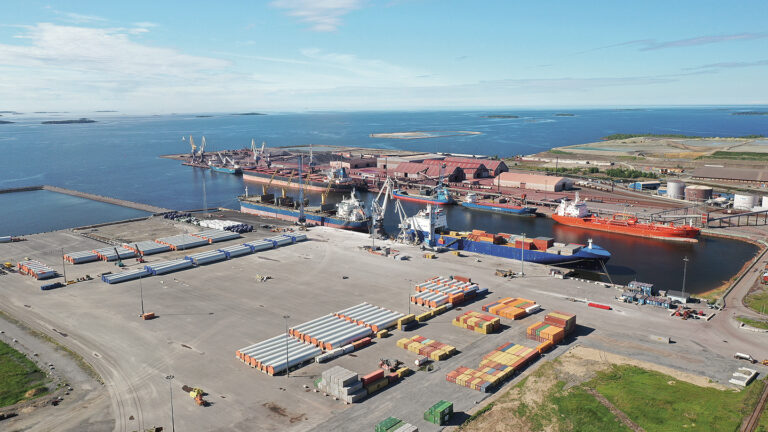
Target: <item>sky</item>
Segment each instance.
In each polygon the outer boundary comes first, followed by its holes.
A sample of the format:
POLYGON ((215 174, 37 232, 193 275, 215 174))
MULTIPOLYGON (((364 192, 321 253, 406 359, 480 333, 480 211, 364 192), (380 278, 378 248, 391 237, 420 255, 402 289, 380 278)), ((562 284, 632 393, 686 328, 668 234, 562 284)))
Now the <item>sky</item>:
POLYGON ((670 106, 691 105, 753 105, 768 104, 768 1, 677 0, 630 2, 619 1, 415 0, 338 0, 206 1, 198 0, 66 1, 0 0, 0 110, 86 112, 106 109, 139 114, 181 112, 446 109, 529 107, 670 106))

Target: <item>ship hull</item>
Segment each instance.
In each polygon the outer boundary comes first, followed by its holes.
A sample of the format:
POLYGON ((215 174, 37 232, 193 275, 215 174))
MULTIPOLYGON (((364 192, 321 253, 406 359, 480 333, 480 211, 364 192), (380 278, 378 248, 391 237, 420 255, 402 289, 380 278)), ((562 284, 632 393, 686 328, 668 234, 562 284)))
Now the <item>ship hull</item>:
POLYGON ((485 203, 476 203, 462 202, 461 205, 469 209, 486 211, 519 216, 528 216, 526 217, 536 216, 536 212, 537 208, 533 207, 511 206, 510 205, 485 203))
MULTIPOLYGON (((241 212, 257 215, 269 218, 295 222, 299 220, 299 211, 289 208, 276 206, 270 204, 246 202, 240 201, 241 212)), ((363 232, 369 232, 369 221, 355 222, 347 221, 331 216, 305 211, 305 219, 307 224, 313 225, 324 226, 341 229, 363 232)))
POLYGON ((405 201, 425 204, 440 205, 449 205, 454 203, 453 199, 449 198, 441 199, 418 195, 405 195, 398 192, 393 192, 392 195, 396 199, 405 201))
POLYGON ((684 242, 698 242, 697 237, 701 231, 692 227, 684 227, 654 226, 646 224, 630 224, 608 223, 608 219, 578 218, 553 214, 552 218, 559 223, 565 225, 587 229, 662 240, 684 242))
MULTIPOLYGON (((450 249, 476 253, 515 260, 549 265, 566 264, 581 262, 605 262, 609 260, 611 255, 608 251, 594 244, 590 247, 584 246, 577 252, 570 255, 562 255, 536 250, 525 250, 511 246, 494 244, 488 242, 474 241, 464 237, 457 237, 448 235, 434 234, 438 246, 446 247, 450 249)), ((424 230, 414 233, 424 240, 428 235, 424 230)))
POLYGON ((301 186, 306 190, 323 192, 327 189, 338 192, 348 192, 355 188, 359 189, 365 189, 364 183, 356 182, 339 183, 331 184, 329 189, 327 181, 310 180, 304 179, 302 181, 303 185, 300 185, 298 179, 294 176, 293 178, 277 175, 273 177, 273 173, 244 170, 242 173, 245 181, 271 184, 271 186, 287 187, 297 189, 301 186))

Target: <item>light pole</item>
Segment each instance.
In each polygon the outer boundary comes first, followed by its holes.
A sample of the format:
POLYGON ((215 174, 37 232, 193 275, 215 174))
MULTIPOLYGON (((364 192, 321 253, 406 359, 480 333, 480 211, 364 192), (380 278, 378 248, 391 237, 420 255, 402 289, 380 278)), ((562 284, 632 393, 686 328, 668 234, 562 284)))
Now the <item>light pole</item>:
POLYGON ((283 317, 285 321, 285 331, 286 335, 285 344, 285 350, 286 358, 285 356, 286 366, 286 378, 288 378, 290 374, 289 373, 288 360, 289 362, 289 356, 288 352, 289 348, 288 342, 289 338, 288 329, 288 319, 291 317, 288 315, 283 315, 283 317))
POLYGON ((687 263, 689 262, 689 258, 687 256, 683 258, 684 264, 684 270, 682 288, 682 295, 684 301, 685 299, 685 288, 687 269, 687 263))
POLYGON ((141 311, 141 316, 143 317, 145 313, 144 307, 143 296, 143 286, 141 281, 142 279, 140 276, 139 278, 140 293, 141 311))
POLYGON ((524 253, 525 247, 526 233, 522 233, 523 237, 523 241, 521 245, 521 276, 524 276, 524 253))
POLYGON ((175 427, 173 410, 172 393, 172 381, 175 377, 172 375, 168 375, 164 378, 169 381, 170 401, 171 414, 172 428, 172 432, 175 432, 175 427))

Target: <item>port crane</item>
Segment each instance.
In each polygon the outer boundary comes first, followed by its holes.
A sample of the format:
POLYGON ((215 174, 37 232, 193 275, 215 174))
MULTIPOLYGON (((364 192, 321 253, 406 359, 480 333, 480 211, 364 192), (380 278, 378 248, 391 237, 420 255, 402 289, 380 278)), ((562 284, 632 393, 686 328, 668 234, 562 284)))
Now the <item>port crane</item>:
POLYGON ((272 183, 275 177, 278 172, 278 170, 276 169, 270 178, 268 183, 265 185, 262 184, 262 191, 264 195, 266 195, 268 190, 272 183))
POLYGON ((383 223, 389 201, 393 199, 392 195, 392 191, 394 188, 394 183, 390 177, 388 176, 382 185, 379 192, 371 204, 371 212, 372 234, 377 233, 381 236, 386 236, 383 223))
POLYGON ((290 187, 291 182, 296 172, 297 171, 292 171, 287 183, 282 189, 282 197, 286 199, 287 193, 286 189, 289 187, 290 187))

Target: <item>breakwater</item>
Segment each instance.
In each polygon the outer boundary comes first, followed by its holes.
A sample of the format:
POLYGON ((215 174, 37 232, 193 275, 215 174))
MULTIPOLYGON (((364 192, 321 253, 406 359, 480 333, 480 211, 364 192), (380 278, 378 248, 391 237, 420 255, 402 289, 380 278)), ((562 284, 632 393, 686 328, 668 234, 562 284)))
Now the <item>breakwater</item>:
POLYGON ((111 204, 143 211, 155 214, 168 212, 173 210, 145 204, 129 201, 111 197, 88 193, 59 187, 48 185, 38 185, 33 186, 14 188, 0 189, 0 194, 41 190, 45 190, 105 203, 111 204))

